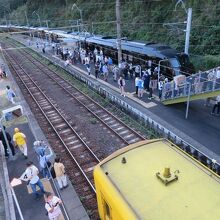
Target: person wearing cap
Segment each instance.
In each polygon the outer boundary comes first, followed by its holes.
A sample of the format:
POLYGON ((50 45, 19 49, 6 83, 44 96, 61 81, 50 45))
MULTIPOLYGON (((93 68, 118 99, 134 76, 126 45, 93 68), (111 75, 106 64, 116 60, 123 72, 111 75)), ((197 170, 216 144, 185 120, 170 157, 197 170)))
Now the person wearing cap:
POLYGON ((26 160, 27 158, 27 151, 26 138, 25 134, 24 134, 21 132, 20 131, 18 128, 15 128, 14 131, 13 140, 15 144, 16 147, 17 145, 23 154, 25 158, 26 160))
POLYGON ((55 196, 50 192, 46 192, 45 195, 45 209, 47 210, 49 219, 52 220, 64 220, 64 218, 62 212, 60 208, 60 204, 62 204, 62 203, 61 199, 56 196, 55 196))
POLYGON ((44 142, 43 140, 39 141, 34 141, 33 146, 34 149, 38 156, 43 155, 44 155, 47 148, 47 146, 44 142))
POLYGON ((23 180, 24 181, 29 183, 31 187, 32 191, 35 196, 36 201, 37 200, 40 199, 40 195, 45 193, 44 187, 39 177, 38 176, 39 172, 38 168, 34 165, 32 161, 30 161, 26 163, 27 168, 26 169, 24 173, 23 173, 19 179, 23 180), (40 188, 41 194, 38 192, 36 188, 38 186, 40 188))
POLYGON ((15 155, 15 151, 14 146, 11 142, 12 139, 11 136, 6 130, 5 126, 3 126, 4 131, 2 129, 0 126, 0 142, 1 140, 4 147, 5 153, 5 157, 8 158, 9 156, 7 143, 8 141, 8 144, 11 150, 12 154, 13 157, 15 155), (5 132, 5 137, 3 133, 4 132, 5 132), (7 141, 5 138, 6 135, 7 141))

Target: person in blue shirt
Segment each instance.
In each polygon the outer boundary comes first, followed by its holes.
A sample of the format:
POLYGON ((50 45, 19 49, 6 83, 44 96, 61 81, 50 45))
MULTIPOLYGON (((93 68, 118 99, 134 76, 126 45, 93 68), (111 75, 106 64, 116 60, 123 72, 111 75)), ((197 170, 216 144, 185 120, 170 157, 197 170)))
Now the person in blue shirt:
POLYGON ((44 178, 46 178, 47 176, 48 180, 51 178, 50 170, 49 169, 51 165, 51 162, 50 161, 53 156, 53 152, 52 152, 51 148, 47 148, 49 149, 49 153, 47 154, 46 152, 44 153, 41 152, 39 156, 39 161, 40 169, 44 178))
POLYGON ((108 59, 108 65, 112 65, 113 63, 112 59, 111 58, 110 56, 108 59))
POLYGON ((144 82, 140 77, 137 82, 138 90, 138 97, 141 98, 143 97, 144 86, 144 82))

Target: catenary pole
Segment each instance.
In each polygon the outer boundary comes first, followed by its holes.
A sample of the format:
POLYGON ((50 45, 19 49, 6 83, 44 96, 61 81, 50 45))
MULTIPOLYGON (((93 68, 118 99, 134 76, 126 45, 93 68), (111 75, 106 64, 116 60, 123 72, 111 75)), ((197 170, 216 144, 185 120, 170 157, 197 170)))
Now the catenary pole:
MULTIPOLYGON (((117 31, 117 42, 116 42, 118 53, 118 65, 119 65, 122 59, 122 55, 121 42, 121 22, 120 7, 120 0, 116 0, 116 15, 117 31)), ((120 70, 120 65, 119 68, 120 70)))
POLYGON ((192 15, 192 8, 188 8, 187 13, 187 23, 186 32, 185 47, 185 51, 184 49, 185 54, 188 54, 189 52, 189 47, 190 33, 191 29, 192 15))
POLYGON ((29 22, 27 14, 27 11, 25 9, 25 15, 27 27, 29 27, 29 22))

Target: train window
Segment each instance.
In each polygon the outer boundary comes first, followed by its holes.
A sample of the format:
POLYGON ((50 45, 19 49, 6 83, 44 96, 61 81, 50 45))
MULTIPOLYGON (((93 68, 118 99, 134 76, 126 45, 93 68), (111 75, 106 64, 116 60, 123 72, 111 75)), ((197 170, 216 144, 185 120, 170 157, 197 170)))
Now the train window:
POLYGON ((105 220, 111 220, 111 210, 109 206, 106 202, 107 201, 103 200, 104 202, 104 214, 105 220))
POLYGON ((132 62, 133 60, 133 56, 132 55, 128 55, 128 60, 132 62))

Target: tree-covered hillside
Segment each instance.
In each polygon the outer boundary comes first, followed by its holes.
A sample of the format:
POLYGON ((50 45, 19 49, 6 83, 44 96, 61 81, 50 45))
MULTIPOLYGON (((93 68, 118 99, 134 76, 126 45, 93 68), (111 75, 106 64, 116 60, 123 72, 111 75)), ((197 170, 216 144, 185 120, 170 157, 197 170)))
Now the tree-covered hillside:
MULTIPOLYGON (((81 8, 83 21, 86 30, 94 32, 95 34, 112 35, 116 35, 115 14, 115 0, 39 0, 35 1, 31 0, 7 0, 0 0, 0 12, 3 24, 12 20, 13 23, 26 24, 25 11, 27 12, 27 16, 30 24, 36 26, 40 23, 35 11, 39 14, 42 25, 46 26, 46 20, 48 20, 49 27, 67 27, 76 24, 76 20, 80 18, 80 14, 76 7, 81 8), (78 7, 73 6, 74 2, 78 7)), ((180 3, 175 10, 176 0, 131 0, 129 1, 121 0, 122 33, 123 37, 127 37, 131 39, 159 42, 166 43, 176 48, 180 51, 184 50, 185 33, 183 30, 185 29, 186 13, 180 3)), ((190 39, 190 56, 197 68, 208 68, 220 65, 220 0, 182 0, 186 3, 186 8, 192 7, 193 9, 191 38, 190 39)))

